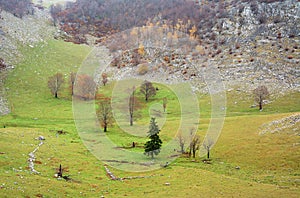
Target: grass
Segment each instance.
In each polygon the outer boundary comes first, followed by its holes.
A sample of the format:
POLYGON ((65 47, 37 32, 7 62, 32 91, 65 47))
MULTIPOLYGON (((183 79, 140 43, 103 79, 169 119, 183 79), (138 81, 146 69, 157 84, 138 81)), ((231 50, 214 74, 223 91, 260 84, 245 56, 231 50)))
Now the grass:
MULTIPOLYGON (((113 181, 108 178, 104 169, 104 164, 88 151, 77 133, 74 123, 70 93, 67 87, 59 94, 60 98, 56 100, 51 94, 47 87, 47 78, 57 72, 63 73, 68 81, 70 71, 76 71, 91 49, 83 45, 75 45, 54 40, 45 45, 41 45, 35 48, 23 48, 24 60, 9 75, 5 83, 12 111, 9 115, 0 117, 0 197, 98 197, 102 196, 109 197, 254 197, 300 197, 299 185, 300 173, 299 161, 300 151, 299 147, 300 137, 293 135, 287 131, 275 134, 259 135, 260 127, 265 123, 286 117, 300 111, 299 98, 299 92, 291 93, 273 100, 260 112, 255 108, 249 108, 253 103, 252 96, 248 93, 231 91, 227 93, 227 112, 222 133, 216 145, 212 150, 212 164, 206 164, 202 162, 203 158, 190 159, 184 156, 177 158, 169 167, 149 172, 128 172, 109 167, 112 172, 118 177, 139 176, 149 176, 148 178, 119 181, 113 181), (42 174, 32 175, 28 169, 28 155, 40 142, 34 139, 41 135, 46 138, 45 144, 40 147, 36 154, 35 169, 42 174), (65 174, 70 176, 72 180, 68 182, 53 177, 61 163, 65 174), (67 134, 57 135, 57 130, 64 130, 67 134)), ((177 132, 180 113, 178 108, 179 102, 173 93, 165 85, 155 84, 159 89, 158 94, 146 104, 139 92, 135 95, 139 98, 139 106, 135 123, 143 125, 147 128, 149 123, 149 108, 156 104, 162 105, 162 97, 168 97, 167 113, 161 113, 166 117, 166 121, 162 128, 161 135, 164 142, 168 142, 177 132)), ((124 132, 116 124, 109 128, 108 137, 119 146, 129 147, 134 140, 141 147, 147 139, 143 137, 137 137, 124 132)), ((209 125, 210 117, 210 96, 202 95, 199 99, 201 116, 198 132, 202 139, 209 125)), ((106 87, 99 90, 102 95, 110 96, 110 90, 115 86, 114 82, 110 82, 106 87)), ((143 152, 143 147, 129 150, 136 152, 143 152)))

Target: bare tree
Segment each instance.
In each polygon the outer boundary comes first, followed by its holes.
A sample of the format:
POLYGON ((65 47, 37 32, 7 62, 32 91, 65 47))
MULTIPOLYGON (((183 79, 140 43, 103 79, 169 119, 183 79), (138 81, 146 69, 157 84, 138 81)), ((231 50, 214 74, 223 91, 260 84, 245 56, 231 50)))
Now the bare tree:
POLYGON ((207 137, 203 144, 203 146, 207 152, 207 159, 211 158, 210 157, 210 150, 214 143, 212 139, 208 137, 207 137))
POLYGON ((82 75, 77 75, 76 82, 76 88, 74 91, 74 95, 85 100, 93 99, 94 97, 95 91, 97 86, 94 80, 91 76, 84 74, 80 74, 82 75))
POLYGON ((255 90, 254 88, 253 94, 254 93, 255 100, 259 105, 259 110, 262 110, 263 108, 263 101, 267 99, 269 97, 269 93, 267 87, 263 85, 262 86, 258 86, 255 90))
POLYGON ((165 112, 167 105, 168 101, 166 97, 164 97, 163 100, 163 106, 164 112, 165 112))
POLYGON ((135 87, 132 88, 132 93, 129 98, 129 103, 128 105, 129 109, 130 125, 131 126, 133 126, 134 108, 135 102, 135 95, 134 97, 135 93, 135 87))
POLYGON ((141 85, 140 92, 145 96, 145 100, 148 101, 149 98, 155 95, 156 95, 156 89, 154 88, 152 83, 148 81, 145 80, 143 84, 141 85))
POLYGON ((113 120, 112 109, 111 107, 110 100, 101 100, 99 104, 99 109, 97 110, 97 114, 104 132, 108 132, 107 131, 108 126, 112 124, 113 120))
POLYGON ((177 136, 179 145, 181 150, 182 155, 184 152, 184 148, 186 141, 183 135, 182 136, 182 132, 180 131, 177 136))
POLYGON ((58 92, 61 91, 63 83, 64 83, 64 79, 63 74, 59 73, 56 73, 56 74, 50 77, 49 76, 48 83, 48 87, 53 95, 56 97, 54 98, 58 98, 58 92))
POLYGON ((200 140, 200 136, 198 135, 194 135, 190 144, 190 154, 192 151, 193 157, 194 159, 196 155, 196 151, 199 150, 200 140))

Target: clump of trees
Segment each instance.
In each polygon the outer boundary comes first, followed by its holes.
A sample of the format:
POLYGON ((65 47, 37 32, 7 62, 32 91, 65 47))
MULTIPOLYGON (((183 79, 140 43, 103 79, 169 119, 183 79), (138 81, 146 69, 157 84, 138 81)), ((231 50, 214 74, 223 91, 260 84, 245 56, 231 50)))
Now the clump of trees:
POLYGON ((179 20, 183 21, 186 24, 190 23, 197 24, 201 21, 199 9, 199 6, 192 1, 172 0, 154 0, 150 1, 138 0, 133 0, 129 1, 123 0, 112 0, 108 1, 100 0, 78 0, 74 3, 68 3, 66 7, 62 8, 59 4, 51 7, 50 10, 52 16, 55 24, 60 23, 61 28, 66 32, 75 37, 83 33, 88 33, 99 38, 111 34, 135 27, 140 27, 146 24, 149 19, 157 20, 159 14, 162 19, 168 20, 173 26, 179 20))
POLYGON ((262 110, 263 108, 263 104, 264 100, 268 99, 269 95, 270 95, 268 90, 266 86, 264 85, 260 85, 262 86, 259 86, 255 89, 253 91, 255 102, 257 102, 259 105, 259 110, 262 110))
POLYGON ((1 10, 1 9, 11 13, 15 16, 21 18, 25 15, 30 14, 34 14, 33 4, 32 4, 31 0, 0 0, 0 12, 1 10))
POLYGON ((157 124, 155 120, 155 118, 151 118, 150 123, 148 134, 148 136, 150 140, 145 143, 144 150, 146 155, 151 156, 152 160, 154 157, 154 155, 158 155, 160 153, 160 149, 162 145, 162 141, 159 136, 159 133, 160 131, 157 124))
MULTIPOLYGON (((71 95, 84 100, 90 100, 95 98, 95 93, 97 86, 97 85, 94 80, 91 76, 85 74, 81 74, 77 75, 75 72, 71 72, 68 80, 69 88, 71 95)), ((55 98, 58 98, 58 95, 64 88, 65 79, 63 74, 61 73, 57 73, 54 75, 49 77, 48 80, 48 87, 55 98)))

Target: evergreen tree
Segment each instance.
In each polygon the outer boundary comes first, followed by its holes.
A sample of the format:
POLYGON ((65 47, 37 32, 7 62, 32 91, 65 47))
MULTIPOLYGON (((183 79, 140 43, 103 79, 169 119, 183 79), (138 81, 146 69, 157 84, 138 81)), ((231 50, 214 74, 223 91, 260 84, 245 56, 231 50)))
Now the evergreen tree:
POLYGON ((162 142, 159 136, 159 131, 160 131, 157 124, 155 120, 155 118, 151 118, 150 123, 148 134, 148 137, 151 139, 145 143, 145 154, 149 156, 151 156, 152 160, 154 157, 154 155, 158 155, 159 154, 162 143, 162 142))

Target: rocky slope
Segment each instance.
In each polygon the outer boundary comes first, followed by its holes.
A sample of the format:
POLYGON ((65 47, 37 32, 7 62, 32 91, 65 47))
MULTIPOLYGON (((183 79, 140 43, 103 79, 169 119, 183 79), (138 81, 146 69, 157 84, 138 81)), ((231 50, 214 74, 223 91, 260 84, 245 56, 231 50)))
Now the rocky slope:
MULTIPOLYGON (((216 19, 211 31, 204 29, 197 30, 200 37, 199 44, 190 44, 190 49, 180 52, 185 54, 185 58, 178 55, 181 53, 173 49, 167 53, 162 51, 158 53, 147 53, 147 48, 142 58, 137 56, 135 50, 121 53, 112 52, 117 48, 112 43, 104 44, 110 48, 113 56, 120 56, 110 65, 117 66, 106 70, 112 74, 111 78, 118 79, 122 77, 151 78, 168 83, 182 81, 190 81, 196 90, 205 90, 205 83, 199 73, 199 68, 195 68, 189 63, 196 59, 196 66, 202 68, 208 68, 212 65, 218 68, 220 75, 228 90, 235 88, 251 91, 259 85, 265 84, 274 95, 278 96, 292 90, 300 91, 300 2, 295 0, 288 0, 284 1, 278 1, 271 3, 261 3, 255 4, 247 2, 240 3, 238 6, 234 4, 227 8, 228 12, 227 16, 216 19), (143 66, 148 71, 141 73, 140 71, 143 64, 148 66, 143 66)), ((187 42, 183 38, 180 40, 180 36, 170 33, 174 38, 178 39, 181 44, 187 42)), ((151 47, 156 45, 145 42, 136 46, 138 50, 141 45, 151 47)), ((168 33, 161 37, 164 40, 168 40, 168 33)), ((117 45, 122 46, 122 42, 128 41, 120 41, 117 45)), ((132 34, 124 33, 128 36, 133 38, 132 34)), ((159 34, 155 32, 152 34, 159 34)))
MULTIPOLYGON (((55 28, 51 26, 51 17, 47 11, 35 8, 35 15, 25 15, 22 19, 2 10, 0 14, 1 18, 0 23, 0 58, 2 58, 8 66, 8 69, 13 69, 18 62, 22 60, 22 55, 19 49, 23 46, 33 47, 37 44, 41 42, 47 42, 47 39, 52 38, 55 31, 55 28)), ((3 98, 5 90, 3 86, 3 82, 7 71, 0 71, 1 78, 0 79, 0 115, 7 114, 9 111, 6 100, 3 98)))

